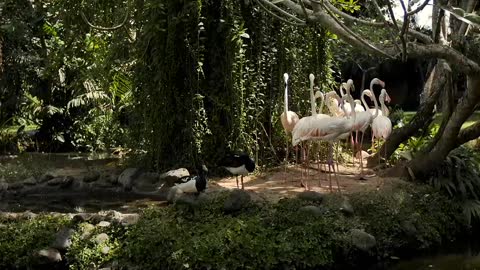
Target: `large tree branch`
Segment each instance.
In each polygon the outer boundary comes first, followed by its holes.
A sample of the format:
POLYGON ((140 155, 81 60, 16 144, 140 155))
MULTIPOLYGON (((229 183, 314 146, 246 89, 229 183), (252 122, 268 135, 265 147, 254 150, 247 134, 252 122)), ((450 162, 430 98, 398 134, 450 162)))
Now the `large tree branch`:
POLYGON ((457 140, 457 144, 458 146, 463 144, 469 141, 476 139, 480 137, 480 121, 477 121, 476 123, 472 125, 467 128, 462 129, 459 134, 457 140))
MULTIPOLYGON (((347 31, 345 29, 346 26, 340 24, 336 21, 331 16, 319 9, 315 12, 307 9, 307 12, 309 16, 309 20, 313 22, 317 22, 328 28, 332 32, 340 37, 349 44, 363 48, 367 51, 371 53, 376 55, 380 55, 386 57, 391 57, 391 56, 382 51, 359 37, 351 34, 347 31)), ((303 16, 304 12, 301 6, 289 0, 285 0, 280 3, 290 9, 297 14, 303 16)), ((259 0, 265 2, 270 2, 267 0, 259 0)))
MULTIPOLYGON (((324 1, 324 4, 327 5, 330 10, 334 13, 342 17, 345 21, 357 24, 361 24, 363 25, 377 27, 381 27, 385 26, 385 24, 381 22, 377 22, 360 19, 349 15, 339 10, 333 5, 328 1, 324 1)), ((408 33, 412 36, 425 43, 430 44, 428 43, 433 43, 433 40, 427 35, 412 29, 408 29, 408 33)), ((387 25, 392 28, 395 27, 396 22, 394 20, 393 22, 387 21, 387 25)))
POLYGON ((410 42, 407 44, 410 52, 410 56, 414 56, 418 58, 441 58, 446 60, 452 64, 455 68, 467 74, 471 74, 480 73, 480 66, 475 62, 467 57, 456 50, 450 47, 437 44, 421 45, 410 42))
MULTIPOLYGON (((466 13, 472 13, 478 1, 476 0, 469 0, 467 4, 465 9, 466 13)), ((457 34, 459 36, 464 36, 467 30, 469 25, 465 22, 462 21, 462 23, 459 30, 457 34)))

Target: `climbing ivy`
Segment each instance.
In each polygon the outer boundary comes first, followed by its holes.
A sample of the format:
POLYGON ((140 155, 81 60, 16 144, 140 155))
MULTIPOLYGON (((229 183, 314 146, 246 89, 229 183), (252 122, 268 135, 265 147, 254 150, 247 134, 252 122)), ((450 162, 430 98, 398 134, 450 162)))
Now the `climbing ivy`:
POLYGON ((224 0, 170 1, 155 3, 147 0, 143 8, 143 22, 137 48, 138 57, 135 80, 135 113, 140 120, 134 128, 135 148, 140 149, 148 167, 163 168, 179 165, 193 165, 201 159, 213 167, 218 159, 230 151, 245 151, 252 155, 260 166, 279 162, 284 156, 285 135, 278 119, 283 109, 283 73, 290 73, 290 109, 302 116, 310 115, 308 73, 316 75, 316 84, 324 91, 328 91, 333 82, 329 41, 333 37, 323 29, 315 26, 301 27, 287 25, 265 14, 255 4, 242 1, 224 0))

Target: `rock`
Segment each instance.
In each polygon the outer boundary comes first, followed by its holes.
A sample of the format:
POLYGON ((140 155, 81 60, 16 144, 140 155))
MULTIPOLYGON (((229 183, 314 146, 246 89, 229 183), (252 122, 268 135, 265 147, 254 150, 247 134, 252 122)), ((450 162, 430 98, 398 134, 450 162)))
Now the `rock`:
POLYGON ((119 177, 117 175, 105 173, 101 175, 100 179, 107 183, 109 183, 113 185, 117 185, 119 182, 119 177))
POLYGON ((122 225, 127 226, 133 225, 137 223, 140 217, 140 215, 135 213, 131 214, 123 214, 121 218, 118 220, 122 225))
POLYGON ((36 218, 37 216, 38 215, 34 213, 28 210, 23 213, 23 217, 30 220, 36 218))
POLYGON ((43 183, 48 181, 54 178, 55 177, 49 174, 45 174, 43 175, 39 178, 37 180, 38 183, 43 183))
POLYGON ((298 195, 298 199, 299 198, 303 200, 311 201, 315 202, 320 203, 323 201, 324 197, 324 195, 320 193, 313 191, 304 191, 298 195))
POLYGON ((89 216, 87 213, 77 213, 79 214, 75 214, 72 218, 72 222, 75 223, 80 223, 85 221, 88 220, 89 216))
POLYGON ((401 225, 402 229, 407 236, 411 237, 415 237, 417 234, 417 229, 414 223, 410 220, 406 220, 406 221, 401 222, 401 225))
POLYGON ((86 223, 81 223, 79 227, 81 232, 81 234, 80 238, 84 240, 90 237, 95 228, 95 226, 89 223, 88 223, 84 222, 86 223))
POLYGON ((72 176, 68 176, 64 177, 57 177, 47 181, 47 185, 52 186, 59 186, 62 188, 66 188, 70 186, 73 183, 74 179, 72 176))
POLYGON ((48 249, 43 249, 39 251, 38 251, 36 255, 39 257, 40 261, 40 263, 44 264, 55 263, 61 261, 62 259, 60 252, 56 249, 52 248, 46 248, 48 249))
POLYGON ((190 207, 195 207, 199 205, 199 202, 193 194, 183 193, 175 199, 175 205, 178 206, 184 205, 190 207))
POLYGON ((101 244, 107 241, 108 241, 109 237, 106 233, 102 233, 95 236, 95 241, 99 244, 101 244))
POLYGON ((113 210, 109 210, 105 211, 102 211, 101 214, 104 214, 107 219, 111 221, 115 220, 119 220, 122 216, 123 214, 117 211, 113 210))
POLYGON ((310 206, 304 206, 299 209, 299 211, 303 212, 308 213, 316 217, 322 216, 324 213, 324 211, 320 208, 316 206, 308 205, 310 206))
POLYGON ((90 171, 83 177, 83 181, 87 183, 93 182, 98 180, 100 177, 100 173, 96 171, 90 171))
POLYGON ((7 189, 8 190, 18 190, 23 188, 24 187, 23 183, 15 182, 17 183, 12 183, 8 184, 7 189))
POLYGON ((0 179, 0 192, 2 192, 8 190, 8 183, 6 183, 4 179, 0 179))
POLYGON ((340 207, 340 211, 346 216, 353 216, 354 212, 353 206, 351 204, 348 198, 345 197, 342 202, 340 207))
POLYGON ((157 189, 157 183, 159 183, 159 174, 154 172, 145 172, 147 173, 143 173, 136 179, 135 179, 133 184, 136 190, 143 192, 154 191, 158 190, 157 189))
POLYGON ((375 237, 367 233, 362 230, 356 229, 352 229, 350 232, 351 239, 351 243, 356 247, 361 250, 367 252, 371 250, 372 248, 376 246, 376 241, 375 237))
POLYGON ((57 232, 55 239, 52 244, 51 247, 52 247, 58 250, 66 250, 71 246, 72 242, 71 238, 75 231, 73 229, 69 228, 64 228, 57 232))
POLYGON ((187 169, 185 168, 178 168, 180 169, 171 170, 164 173, 159 176, 159 180, 163 182, 164 182, 166 187, 170 187, 174 186, 175 181, 176 181, 182 177, 190 175, 187 169))
POLYGON ((236 212, 244 208, 250 203, 251 199, 250 194, 244 191, 245 190, 236 189, 231 192, 227 198, 224 203, 224 210, 227 214, 228 213, 236 212))
POLYGON ((121 184, 125 191, 130 191, 132 188, 134 180, 139 174, 140 173, 139 169, 135 168, 127 168, 121 173, 118 179, 118 182, 121 184))
POLYGON ((102 227, 108 227, 112 224, 110 222, 106 221, 100 221, 97 225, 97 226, 102 227))
POLYGON ((110 247, 106 246, 104 246, 101 251, 101 253, 106 255, 107 254, 109 253, 110 249, 110 247))
POLYGON ((23 183, 26 186, 32 186, 37 184, 37 179, 35 177, 31 176, 30 177, 24 180, 23 183))

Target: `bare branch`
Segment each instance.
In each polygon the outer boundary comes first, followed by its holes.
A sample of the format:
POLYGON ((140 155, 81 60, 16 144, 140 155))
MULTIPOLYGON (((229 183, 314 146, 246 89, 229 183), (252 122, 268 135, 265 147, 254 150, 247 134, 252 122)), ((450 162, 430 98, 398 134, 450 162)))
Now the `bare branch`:
MULTIPOLYGON (((419 12, 425 8, 429 2, 431 0, 425 0, 421 5, 414 10, 413 11, 409 11, 407 15, 410 16, 415 14, 419 12)), ((402 3, 404 2, 402 1, 401 1, 402 3)))
POLYGON ((390 58, 393 58, 388 54, 386 53, 381 50, 370 44, 362 38, 354 33, 354 32, 347 27, 341 22, 337 19, 337 17, 325 6, 327 5, 323 5, 324 8, 334 20, 340 26, 351 35, 354 37, 363 44, 363 45, 368 47, 378 53, 390 58))
MULTIPOLYGON (((468 13, 472 13, 475 8, 476 5, 478 1, 474 0, 469 0, 466 6, 465 12, 468 13)), ((467 30, 469 25, 467 23, 463 22, 462 23, 458 32, 458 36, 461 36, 466 34, 467 30)))
MULTIPOLYGON (((265 0, 259 1, 261 0, 256 0, 257 4, 266 12, 279 20, 284 22, 288 24, 300 26, 304 26, 306 23, 302 21, 304 23, 292 22, 291 22, 280 16, 271 11, 261 3, 264 2, 270 2, 268 1, 263 1, 265 0)), ((287 13, 288 15, 293 17, 299 20, 299 19, 287 13)), ((277 10, 280 9, 274 5, 277 10)), ((282 9, 282 13, 285 14, 284 12, 282 9)))
MULTIPOLYGON (((333 5, 328 1, 324 1, 324 4, 327 5, 330 10, 334 13, 340 16, 345 20, 349 22, 369 26, 381 27, 385 25, 384 23, 380 22, 376 22, 365 20, 359 19, 355 17, 349 15, 339 10, 333 5)), ((409 34, 427 44, 432 43, 433 43, 433 41, 429 36, 422 33, 414 30, 412 29, 408 29, 409 34)), ((393 18, 393 22, 388 22, 388 26, 390 27, 394 27, 396 22, 393 18)))
POLYGON ((403 1, 404 0, 400 1, 402 8, 404 12, 404 19, 400 35, 399 35, 402 42, 403 53, 402 57, 403 61, 406 61, 408 52, 407 53, 407 48, 405 38, 405 34, 409 24, 409 17, 408 12, 403 2, 403 1))
MULTIPOLYGON (((390 28, 390 29, 389 33, 396 48, 397 48, 398 52, 402 51, 401 50, 399 46, 395 37, 395 35, 392 30, 388 23, 388 22, 383 15, 379 5, 378 4, 376 0, 373 0, 373 2, 378 14, 382 19, 384 22, 384 24, 385 26, 390 28)), ((390 14, 397 31, 399 31, 398 27, 396 23, 395 18, 392 11, 392 13, 390 14)), ((390 5, 390 3, 388 0, 388 4, 390 5)), ((391 5, 389 9, 390 11, 391 9, 391 5)))
MULTIPOLYGON (((292 15, 280 8, 274 4, 267 0, 257 0, 258 3, 261 3, 258 1, 260 1, 264 3, 268 6, 281 13, 281 14, 286 16, 286 17, 290 18, 298 23, 302 24, 306 24, 304 23, 306 22, 292 15)), ((268 10, 267 8, 266 10, 268 10)), ((265 10, 265 7, 264 8, 265 10)))
POLYGON ((476 123, 468 127, 461 130, 458 136, 457 141, 457 145, 461 145, 469 141, 476 139, 480 137, 480 121, 477 121, 476 123))
POLYGON ((441 58, 446 60, 453 64, 454 67, 467 74, 480 73, 480 68, 479 64, 475 62, 456 50, 450 47, 443 45, 436 44, 422 45, 410 42, 407 45, 411 56, 414 56, 420 58, 441 58))

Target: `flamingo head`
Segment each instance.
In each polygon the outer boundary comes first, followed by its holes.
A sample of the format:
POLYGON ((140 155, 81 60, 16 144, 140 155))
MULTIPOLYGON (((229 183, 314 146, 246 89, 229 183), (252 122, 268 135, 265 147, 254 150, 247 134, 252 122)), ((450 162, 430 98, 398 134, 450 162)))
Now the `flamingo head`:
POLYGON ((309 79, 312 85, 313 85, 313 84, 315 77, 313 74, 309 74, 309 79))
POLYGON ((287 83, 289 78, 289 75, 286 73, 284 73, 284 79, 285 83, 287 83))
POLYGON ((390 97, 385 89, 382 89, 381 94, 382 94, 385 96, 385 100, 388 104, 389 103, 391 102, 391 98, 390 97))
POLYGON ((348 79, 346 85, 352 89, 351 91, 354 92, 355 90, 354 83, 352 79, 348 79))
POLYGON ((383 89, 385 86, 385 82, 377 78, 374 79, 375 83, 379 84, 383 89))
POLYGON ((316 91, 314 95, 315 100, 316 99, 320 98, 323 94, 321 91, 316 91))

